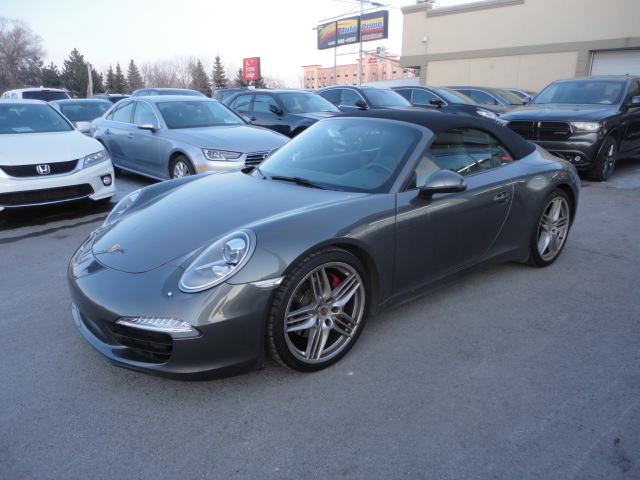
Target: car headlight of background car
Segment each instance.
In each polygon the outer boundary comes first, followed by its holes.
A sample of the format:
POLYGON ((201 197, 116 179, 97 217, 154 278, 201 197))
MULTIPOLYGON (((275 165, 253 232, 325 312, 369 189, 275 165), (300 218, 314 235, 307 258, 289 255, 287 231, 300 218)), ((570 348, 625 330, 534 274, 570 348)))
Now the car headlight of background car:
POLYGON ((186 293, 196 293, 207 289, 219 284, 229 278, 246 264, 254 251, 256 242, 254 232, 250 230, 240 230, 224 237, 214 242, 200 253, 187 268, 180 281, 179 288, 186 293))
POLYGON ((479 109, 477 109, 477 114, 485 118, 494 120, 498 118, 498 116, 494 113, 487 110, 479 109))
POLYGON ((207 160, 216 161, 222 161, 237 160, 242 156, 242 152, 236 152, 219 150, 211 149, 202 149, 205 157, 207 160))
POLYGON ((599 131, 602 125, 598 122, 571 122, 571 125, 576 132, 595 132, 599 131))
POLYGON ((110 159, 110 158, 106 150, 101 150, 101 151, 88 155, 83 158, 83 164, 82 168, 86 168, 102 162, 110 159))

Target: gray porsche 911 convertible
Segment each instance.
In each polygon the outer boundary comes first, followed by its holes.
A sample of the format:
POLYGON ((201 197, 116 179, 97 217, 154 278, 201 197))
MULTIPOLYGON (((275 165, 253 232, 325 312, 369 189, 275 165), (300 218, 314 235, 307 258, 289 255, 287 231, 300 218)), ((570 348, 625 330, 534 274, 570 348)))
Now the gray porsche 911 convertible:
POLYGON ((330 366, 344 356, 356 342, 368 317, 440 286, 464 273, 508 261, 522 261, 541 268, 554 262, 563 250, 576 211, 580 188, 575 168, 495 123, 478 118, 437 112, 380 110, 343 114, 319 122, 272 154, 261 165, 238 172, 193 176, 155 184, 134 192, 122 200, 72 257, 68 271, 73 317, 82 335, 112 364, 156 375, 189 380, 234 375, 263 367, 266 352, 283 365, 299 371, 314 371, 330 366))

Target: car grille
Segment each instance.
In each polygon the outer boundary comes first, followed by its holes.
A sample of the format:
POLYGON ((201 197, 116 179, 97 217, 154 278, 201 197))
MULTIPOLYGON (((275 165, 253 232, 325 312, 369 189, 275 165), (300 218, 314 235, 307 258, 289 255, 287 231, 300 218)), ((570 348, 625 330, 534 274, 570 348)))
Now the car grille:
POLYGON ((24 165, 14 166, 0 165, 0 168, 8 175, 15 178, 32 177, 43 177, 53 175, 58 175, 68 173, 74 171, 78 163, 78 160, 72 160, 72 161, 49 163, 45 163, 36 165, 24 165), (43 174, 38 173, 37 167, 46 165, 49 169, 49 173, 43 174))
POLYGON ((0 206, 8 207, 19 206, 40 205, 84 198, 93 195, 94 191, 90 184, 84 184, 80 185, 28 191, 6 193, 0 194, 0 206))
POLYGON ((165 363, 171 358, 173 343, 173 339, 169 334, 145 330, 118 325, 110 325, 108 328, 114 340, 120 344, 130 349, 126 354, 127 358, 131 360, 157 364, 165 363))
POLYGON ((259 165, 265 159, 269 152, 267 151, 265 152, 258 152, 248 153, 247 156, 245 163, 245 166, 249 167, 253 167, 259 165))
POLYGON ((526 139, 531 140, 543 140, 566 139, 572 134, 572 130, 570 124, 566 122, 555 122, 545 121, 541 122, 527 121, 510 121, 508 127, 515 132, 519 134, 526 139))

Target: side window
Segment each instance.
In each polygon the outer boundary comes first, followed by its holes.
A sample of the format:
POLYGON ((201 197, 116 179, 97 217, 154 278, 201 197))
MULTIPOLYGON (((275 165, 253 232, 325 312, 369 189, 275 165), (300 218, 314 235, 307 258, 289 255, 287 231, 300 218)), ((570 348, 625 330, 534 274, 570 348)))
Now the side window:
POLYGON ((441 100, 437 96, 428 91, 415 89, 412 92, 411 98, 409 100, 413 103, 425 104, 429 104, 431 100, 441 100))
POLYGON ((134 102, 128 102, 116 109, 112 114, 111 120, 119 122, 127 123, 131 123, 131 118, 134 106, 134 102))
POLYGON ((320 92, 321 96, 322 96, 329 101, 335 104, 337 104, 340 94, 341 89, 335 89, 331 90, 320 92))
POLYGON ((156 116, 152 107, 148 103, 144 102, 137 102, 137 106, 134 113, 134 118, 133 123, 136 125, 148 124, 152 124, 154 128, 158 128, 159 124, 156 116))
POLYGON ((422 186, 427 178, 438 170, 445 169, 454 171, 464 176, 486 171, 512 162, 513 158, 509 153, 505 146, 490 134, 481 130, 466 128, 458 128, 441 133, 435 139, 416 169, 417 185, 422 186))
POLYGON ((627 105, 631 105, 632 99, 635 96, 640 96, 640 82, 638 81, 633 81, 630 85, 629 90, 625 99, 625 104, 627 105))
POLYGON ((240 95, 235 99, 231 102, 229 106, 234 110, 239 113, 248 113, 250 109, 251 100, 254 95, 240 95))
POLYGON ((272 105, 279 109, 274 99, 269 95, 256 95, 254 101, 253 108, 253 112, 258 113, 271 113, 269 106, 272 105))
POLYGON ((492 97, 488 94, 484 92, 474 90, 470 90, 467 94, 468 96, 478 103, 482 104, 493 105, 497 105, 497 101, 492 97))
POLYGON ((356 92, 350 89, 344 89, 338 106, 349 106, 356 107, 355 103, 358 101, 364 101, 360 95, 356 92))

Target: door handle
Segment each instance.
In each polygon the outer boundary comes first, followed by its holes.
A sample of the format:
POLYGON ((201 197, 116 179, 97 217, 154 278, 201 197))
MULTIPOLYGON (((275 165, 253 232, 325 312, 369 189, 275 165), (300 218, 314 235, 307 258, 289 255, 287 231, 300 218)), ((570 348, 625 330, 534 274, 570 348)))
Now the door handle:
POLYGON ((256 120, 256 117, 250 117, 250 121, 252 121, 252 122, 256 120))
POLYGON ((507 202, 510 198, 511 196, 509 192, 507 191, 503 191, 495 196, 493 200, 499 203, 503 203, 507 202))

